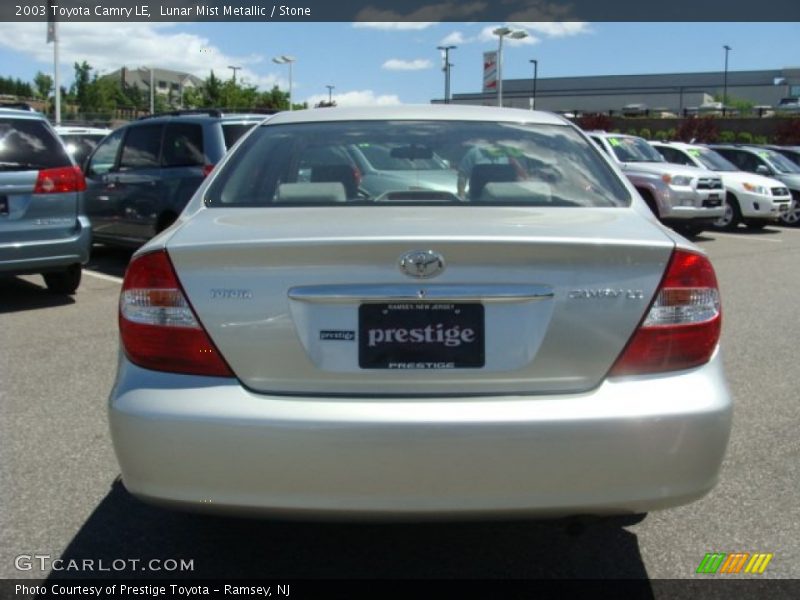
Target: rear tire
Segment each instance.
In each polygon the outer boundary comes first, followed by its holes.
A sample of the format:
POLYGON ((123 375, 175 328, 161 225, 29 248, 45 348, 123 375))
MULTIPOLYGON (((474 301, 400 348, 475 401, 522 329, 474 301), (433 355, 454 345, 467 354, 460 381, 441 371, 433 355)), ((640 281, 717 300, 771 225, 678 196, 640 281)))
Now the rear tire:
POLYGON ((723 205, 725 209, 725 214, 721 217, 713 222, 713 226, 718 229, 730 231, 736 229, 742 218, 741 212, 738 201, 734 195, 729 193, 726 197, 725 201, 723 205))
POLYGON ((676 231, 685 237, 690 239, 695 237, 699 235, 705 229, 699 225, 680 225, 673 227, 676 231))
POLYGON ((74 294, 79 286, 81 279, 82 269, 80 264, 74 264, 61 271, 44 273, 43 276, 46 286, 51 293, 58 294, 65 294, 70 295, 74 294))

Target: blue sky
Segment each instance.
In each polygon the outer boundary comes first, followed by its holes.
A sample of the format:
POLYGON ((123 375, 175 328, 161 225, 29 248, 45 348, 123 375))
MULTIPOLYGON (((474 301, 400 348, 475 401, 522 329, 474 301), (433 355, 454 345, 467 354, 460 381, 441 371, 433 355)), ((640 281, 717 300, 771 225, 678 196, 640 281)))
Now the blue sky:
MULTIPOLYGON (((288 68, 271 62, 271 58, 284 53, 297 57, 293 69, 294 99, 298 101, 327 98, 326 83, 336 86, 333 92, 340 104, 425 103, 443 94, 442 61, 436 46, 448 41, 459 47, 451 53, 453 93, 478 91, 481 85, 481 56, 484 51, 495 49, 498 43, 489 31, 502 23, 380 23, 355 25, 351 23, 194 23, 167 24, 129 23, 69 23, 61 25, 62 83, 70 84, 73 62, 86 60, 100 72, 149 65, 191 72, 204 78, 212 67, 217 75, 230 77, 229 65, 243 66, 239 76, 266 89, 276 83, 285 89, 288 85, 288 68)), ((529 59, 539 60, 539 78, 570 76, 711 71, 723 70, 725 43, 733 47, 728 60, 731 71, 800 66, 800 23, 577 23, 510 23, 529 32, 529 38, 505 46, 504 78, 529 78, 533 74, 529 59)), ((0 75, 31 80, 37 70, 52 72, 52 46, 45 44, 45 23, 0 23, 0 75)))

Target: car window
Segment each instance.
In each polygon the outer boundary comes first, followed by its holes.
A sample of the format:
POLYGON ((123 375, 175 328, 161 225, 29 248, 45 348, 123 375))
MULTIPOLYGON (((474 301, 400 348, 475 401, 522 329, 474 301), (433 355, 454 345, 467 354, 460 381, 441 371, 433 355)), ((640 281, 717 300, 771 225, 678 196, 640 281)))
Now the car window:
POLYGON ((800 167, 799 167, 783 155, 775 151, 767 149, 760 149, 756 151, 759 157, 778 173, 787 174, 795 174, 800 173, 800 167))
POLYGON ((144 125, 130 128, 125 138, 122 149, 120 163, 121 170, 159 167, 159 153, 161 142, 162 125, 144 125))
POLYGON ((124 130, 118 129, 105 138, 97 147, 95 151, 91 156, 86 171, 86 175, 102 175, 109 172, 114 167, 124 130))
POLYGON ((696 166, 692 159, 682 151, 674 148, 661 146, 657 146, 656 149, 669 163, 692 166, 696 166))
POLYGON ((224 139, 226 149, 230 149, 240 138, 257 124, 255 121, 251 123, 223 123, 222 128, 224 139))
POLYGON ((190 166, 203 166, 206 162, 204 151, 202 126, 195 123, 171 123, 166 126, 163 145, 163 166, 167 167, 190 166))
POLYGON ((615 137, 609 136, 607 140, 618 160, 622 162, 665 162, 663 157, 649 144, 644 139, 633 137, 615 137))
POLYGON ((737 166, 717 152, 709 148, 689 148, 686 152, 695 157, 700 161, 705 168, 720 172, 732 172, 740 170, 737 166))
POLYGON ((64 142, 68 152, 74 159, 78 165, 82 165, 86 159, 98 145, 105 136, 104 134, 61 134, 61 137, 64 142))
POLYGON ((52 132, 42 120, 32 119, 20 119, 0 118, 0 166, 1 170, 38 169, 43 169, 69 165, 71 162, 58 138, 52 132))
POLYGON ((264 125, 240 145, 208 190, 205 200, 209 206, 250 206, 257 205, 357 203, 368 205, 385 202, 421 204, 451 202, 557 206, 626 206, 631 199, 625 186, 578 132, 570 126, 482 122, 435 121, 355 121, 264 125), (389 148, 388 155, 412 166, 436 164, 438 169, 416 169, 377 171, 362 181, 351 151, 365 144, 389 148))

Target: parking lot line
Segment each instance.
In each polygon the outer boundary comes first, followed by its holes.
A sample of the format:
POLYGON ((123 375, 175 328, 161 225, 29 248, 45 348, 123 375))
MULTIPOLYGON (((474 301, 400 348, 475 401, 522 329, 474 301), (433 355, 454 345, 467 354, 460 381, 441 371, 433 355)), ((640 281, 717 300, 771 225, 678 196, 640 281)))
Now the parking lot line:
POLYGON ((83 274, 100 279, 117 283, 123 283, 123 279, 120 277, 113 276, 86 269, 83 269, 83 274))
POLYGON ((734 237, 734 238, 773 243, 781 243, 784 241, 781 239, 771 239, 758 235, 734 234, 729 233, 725 233, 722 237, 728 238, 729 237, 734 237))

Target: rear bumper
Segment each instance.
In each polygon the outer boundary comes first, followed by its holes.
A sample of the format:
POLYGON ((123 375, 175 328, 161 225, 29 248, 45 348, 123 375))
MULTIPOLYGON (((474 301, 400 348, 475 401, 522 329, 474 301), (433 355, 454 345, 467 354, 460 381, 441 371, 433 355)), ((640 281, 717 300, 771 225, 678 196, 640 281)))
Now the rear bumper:
POLYGON ((304 514, 449 515, 522 513, 552 515, 642 512, 687 503, 707 493, 716 482, 729 436, 732 408, 718 353, 708 365, 678 374, 606 382, 593 391, 574 395, 412 399, 359 399, 267 396, 246 391, 234 380, 165 374, 141 369, 122 358, 117 382, 111 393, 109 411, 112 437, 126 489, 143 499, 163 504, 220 512, 298 512, 304 514))
POLYGON ((54 239, 28 241, 21 243, 0 243, 0 273, 9 273, 18 274, 43 272, 57 269, 78 263, 85 264, 89 259, 91 244, 91 230, 88 218, 79 216, 75 228, 68 236, 54 239))

